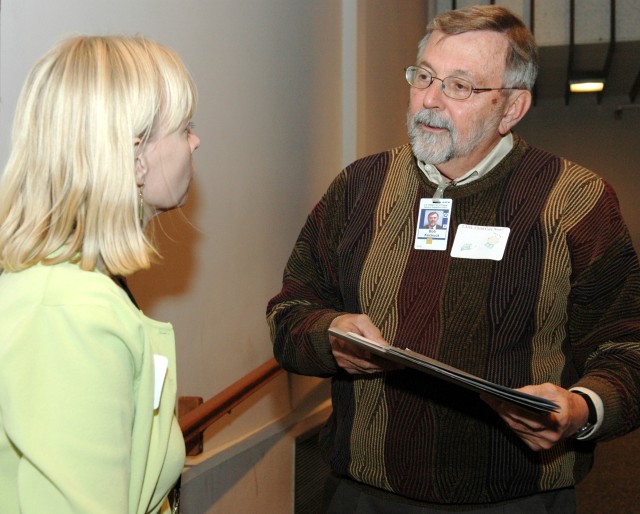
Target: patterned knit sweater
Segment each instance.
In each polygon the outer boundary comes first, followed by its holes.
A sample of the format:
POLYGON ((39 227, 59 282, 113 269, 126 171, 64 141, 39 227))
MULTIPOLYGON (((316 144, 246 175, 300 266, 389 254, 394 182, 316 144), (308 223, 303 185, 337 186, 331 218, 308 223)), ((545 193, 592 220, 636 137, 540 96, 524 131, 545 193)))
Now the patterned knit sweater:
POLYGON ((391 345, 409 348, 499 384, 513 387, 550 382, 566 388, 577 385, 590 388, 602 397, 606 413, 598 439, 611 439, 640 425, 640 268, 614 193, 604 179, 573 163, 529 146, 516 135, 513 150, 490 172, 470 184, 447 187, 444 196, 453 199, 448 251, 414 250, 414 242, 420 198, 432 198, 436 188, 421 173, 408 145, 357 161, 341 172, 309 216, 286 267, 282 291, 270 301, 267 312, 277 361, 287 370, 302 374, 332 377, 333 413, 320 437, 324 456, 336 473, 419 501, 456 504, 494 502, 573 485, 584 477, 591 467, 593 444, 567 439, 547 451, 535 452, 527 448, 475 393, 410 369, 370 375, 350 375, 335 366, 326 331, 333 318, 344 313, 366 313, 391 345), (457 226, 461 224, 508 227, 511 231, 502 261, 452 258, 450 252, 457 226))

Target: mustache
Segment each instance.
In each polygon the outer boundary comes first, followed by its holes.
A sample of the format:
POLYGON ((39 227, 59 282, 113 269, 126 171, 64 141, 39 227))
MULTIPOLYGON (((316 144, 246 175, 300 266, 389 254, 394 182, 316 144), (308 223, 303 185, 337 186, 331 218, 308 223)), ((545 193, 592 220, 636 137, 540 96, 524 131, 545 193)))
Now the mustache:
POLYGON ((454 129, 453 124, 450 119, 446 118, 436 111, 426 109, 422 109, 413 115, 413 125, 416 126, 420 124, 424 124, 436 128, 443 128, 451 132, 454 129))

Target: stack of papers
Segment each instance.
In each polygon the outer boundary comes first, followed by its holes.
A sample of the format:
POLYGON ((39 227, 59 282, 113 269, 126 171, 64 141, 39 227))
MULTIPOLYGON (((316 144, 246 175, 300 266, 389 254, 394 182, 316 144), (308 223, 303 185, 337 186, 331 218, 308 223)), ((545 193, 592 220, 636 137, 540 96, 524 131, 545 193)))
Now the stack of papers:
POLYGON ((403 349, 378 343, 352 332, 347 332, 333 328, 329 328, 329 333, 336 337, 354 344, 359 347, 367 350, 374 354, 407 367, 418 370, 453 383, 479 393, 484 393, 518 406, 538 413, 557 412, 560 407, 556 403, 541 397, 527 394, 508 387, 493 383, 408 349, 403 349))

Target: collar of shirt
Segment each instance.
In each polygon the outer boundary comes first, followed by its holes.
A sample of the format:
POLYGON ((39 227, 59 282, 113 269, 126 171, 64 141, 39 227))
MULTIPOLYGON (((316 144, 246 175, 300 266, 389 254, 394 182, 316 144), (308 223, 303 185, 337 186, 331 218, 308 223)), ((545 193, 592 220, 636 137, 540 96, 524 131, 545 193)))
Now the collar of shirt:
MULTIPOLYGON (((486 174, 510 152, 513 146, 513 136, 511 132, 502 138, 498 144, 475 166, 470 170, 457 179, 452 182, 456 184, 467 183, 474 181, 486 174)), ((418 160, 417 163, 419 167, 428 179, 428 180, 437 185, 448 185, 450 181, 441 175, 436 166, 418 160)))

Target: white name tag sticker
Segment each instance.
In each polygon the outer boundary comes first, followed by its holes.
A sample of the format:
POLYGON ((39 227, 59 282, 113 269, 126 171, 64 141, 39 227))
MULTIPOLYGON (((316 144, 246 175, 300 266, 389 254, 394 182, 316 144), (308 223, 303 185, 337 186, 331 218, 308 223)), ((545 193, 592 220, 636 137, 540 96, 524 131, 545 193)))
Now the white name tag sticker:
POLYGON ((447 243, 449 232, 452 203, 451 199, 442 198, 437 200, 429 199, 421 199, 420 204, 414 244, 414 248, 418 250, 436 250, 443 251, 447 249, 447 243))
POLYGON ((153 357, 154 359, 154 391, 153 410, 157 409, 159 406, 163 387, 168 368, 168 357, 154 353, 153 357))
POLYGON ((451 253, 452 257, 471 259, 489 259, 498 261, 502 260, 510 232, 509 227, 501 227, 481 226, 461 224, 458 228, 455 236, 451 253))

